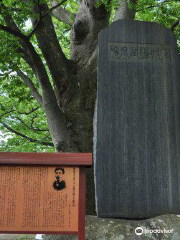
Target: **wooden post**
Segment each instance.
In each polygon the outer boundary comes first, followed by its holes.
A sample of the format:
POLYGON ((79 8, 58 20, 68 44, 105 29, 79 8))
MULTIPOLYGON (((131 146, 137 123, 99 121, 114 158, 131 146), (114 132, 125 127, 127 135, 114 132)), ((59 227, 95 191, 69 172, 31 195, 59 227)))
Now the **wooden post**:
POLYGON ((78 240, 85 240, 85 218, 86 200, 86 169, 82 167, 80 167, 80 171, 79 186, 79 210, 78 233, 78 240))

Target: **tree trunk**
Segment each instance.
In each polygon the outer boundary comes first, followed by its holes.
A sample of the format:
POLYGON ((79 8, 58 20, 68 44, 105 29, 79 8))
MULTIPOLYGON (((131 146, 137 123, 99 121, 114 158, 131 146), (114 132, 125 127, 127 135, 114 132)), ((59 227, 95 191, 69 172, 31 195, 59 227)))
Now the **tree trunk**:
MULTIPOLYGON (((35 32, 38 43, 51 74, 53 81, 56 98, 56 102, 51 110, 56 108, 55 112, 51 111, 51 115, 48 115, 47 107, 53 104, 44 105, 44 107, 46 114, 50 131, 56 151, 69 151, 92 152, 93 146, 93 122, 94 108, 96 96, 97 82, 97 55, 98 35, 101 30, 109 25, 110 12, 108 12, 103 4, 97 8, 96 5, 97 0, 79 0, 79 6, 77 14, 75 15, 74 22, 71 33, 71 60, 66 59, 57 38, 52 20, 50 15, 46 16, 40 23, 35 32), (64 122, 67 127, 68 134, 64 129, 64 125, 60 124, 62 129, 55 128, 59 124, 54 122, 58 112, 63 114, 63 119, 57 119, 61 122, 64 122), (66 139, 66 143, 61 140, 66 139)), ((87 171, 87 214, 95 214, 94 180, 93 169, 87 171)), ((125 5, 122 12, 120 8, 117 19, 124 11, 127 16, 124 15, 123 18, 134 18, 133 14, 129 15, 127 1, 123 1, 125 5)), ((41 5, 41 15, 46 13, 48 11, 48 7, 45 3, 41 5)), ((38 13, 39 7, 35 4, 32 10, 34 13, 38 13)), ((33 15, 32 17, 32 21, 35 28, 38 21, 33 15)), ((59 12, 61 14, 60 18, 64 17, 61 13, 63 11, 62 7, 60 12, 56 10, 56 18, 58 13, 59 12)), ((65 20, 67 21, 68 13, 66 12, 65 20)), ((56 4, 55 0, 52 4, 56 4)), ((53 98, 49 95, 49 99, 53 98)))
MULTIPOLYGON (((71 60, 66 59, 57 38, 52 20, 50 15, 46 16, 40 23, 35 32, 38 43, 51 74, 54 86, 55 94, 45 91, 47 88, 41 84, 41 78, 39 78, 41 70, 35 57, 30 60, 35 63, 33 67, 37 71, 36 75, 41 85, 42 93, 47 92, 47 94, 42 94, 43 104, 52 138, 56 151, 67 151, 92 152, 93 146, 93 122, 94 108, 96 96, 97 82, 97 55, 98 35, 101 30, 109 25, 110 12, 108 12, 103 4, 98 9, 95 5, 98 0, 79 0, 79 8, 74 20, 71 33, 71 60)), ((93 169, 87 171, 87 214, 95 214, 94 180, 93 169)), ((118 9, 120 15, 125 11, 127 16, 124 15, 123 18, 134 18, 133 14, 127 15, 128 8, 127 1, 124 1, 125 4, 123 10, 118 9)), ((44 3, 41 7, 42 15, 48 11, 48 6, 44 3)), ((32 21, 35 28, 38 20, 32 16, 32 21)), ((37 14, 38 9, 35 3, 32 11, 37 14)), ((50 87, 50 82, 47 78, 48 89, 54 90, 50 87)), ((31 48, 30 56, 36 55, 31 48)), ((58 11, 55 12, 57 16, 58 11)))
MULTIPOLYGON (((96 96, 97 72, 97 52, 98 34, 100 30, 108 26, 110 13, 106 11, 106 10, 103 4, 100 8, 95 8, 95 1, 89 0, 83 0, 79 2, 79 7, 74 23, 72 30, 71 37, 71 59, 76 63, 77 69, 75 77, 74 75, 78 88, 78 90, 75 95, 76 96, 70 97, 71 101, 70 101, 66 110, 68 116, 72 122, 72 132, 75 137, 75 142, 81 152, 92 152, 93 144, 93 119, 95 100, 96 96)), ((95 214, 94 188, 93 169, 91 170, 87 170, 87 214, 95 214)))
MULTIPOLYGON (((67 99, 63 99, 61 102, 67 103, 68 99, 70 99, 68 103, 63 108, 66 115, 71 126, 70 129, 76 145, 81 152, 93 152, 93 119, 95 104, 97 84, 97 67, 98 35, 101 30, 109 25, 110 12, 107 11, 104 5, 102 5, 98 8, 95 6, 96 0, 81 0, 79 3, 79 8, 74 21, 71 34, 71 60, 74 61, 76 68, 76 73, 74 76, 74 80, 77 86, 76 91, 73 91, 74 83, 70 87, 64 96, 67 96, 67 99)), ((87 191, 86 195, 87 199, 87 214, 95 214, 94 178, 93 169, 87 171, 87 191)), ((130 17, 134 19, 135 12, 130 17)))

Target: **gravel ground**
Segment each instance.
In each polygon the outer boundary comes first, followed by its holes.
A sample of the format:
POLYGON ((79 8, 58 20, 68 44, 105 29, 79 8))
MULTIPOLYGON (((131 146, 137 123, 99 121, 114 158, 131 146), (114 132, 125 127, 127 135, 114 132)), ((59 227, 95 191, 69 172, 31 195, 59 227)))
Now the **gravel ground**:
POLYGON ((24 236, 26 235, 20 234, 22 235, 16 234, 0 234, 0 240, 19 240, 23 239, 23 236, 25 240, 28 239, 26 240, 30 239, 28 240, 34 239, 36 238, 31 237, 33 238, 28 238, 24 236))

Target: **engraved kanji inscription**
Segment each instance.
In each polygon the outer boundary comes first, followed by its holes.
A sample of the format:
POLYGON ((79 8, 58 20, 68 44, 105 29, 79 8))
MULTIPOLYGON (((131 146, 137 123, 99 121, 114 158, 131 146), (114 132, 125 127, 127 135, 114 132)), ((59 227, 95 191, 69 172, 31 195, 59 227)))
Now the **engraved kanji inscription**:
POLYGON ((171 61, 172 56, 171 47, 170 45, 162 44, 156 44, 126 43, 110 43, 112 42, 108 43, 108 60, 113 62, 126 62, 124 61, 133 62, 153 62, 162 63, 171 61))

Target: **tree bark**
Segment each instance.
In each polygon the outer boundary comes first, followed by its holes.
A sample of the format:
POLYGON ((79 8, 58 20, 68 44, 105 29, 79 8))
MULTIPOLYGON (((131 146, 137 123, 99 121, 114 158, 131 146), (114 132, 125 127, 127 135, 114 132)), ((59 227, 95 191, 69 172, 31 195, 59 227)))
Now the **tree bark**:
MULTIPOLYGON (((67 107, 66 111, 73 123, 72 128, 73 135, 77 136, 76 137, 75 141, 80 150, 84 152, 92 152, 93 142, 93 121, 94 107, 96 95, 97 71, 97 53, 98 35, 101 29, 105 28, 109 25, 109 21, 110 13, 106 10, 104 4, 99 8, 94 7, 96 1, 88 0, 79 1, 79 8, 74 21, 71 34, 71 58, 75 63, 77 67, 75 78, 76 82, 78 86, 78 91, 76 92, 76 96, 72 98, 67 107)), ((87 171, 87 214, 95 214, 94 188, 93 169, 87 171)))
MULTIPOLYGON (((130 10, 129 5, 127 0, 119 0, 119 6, 115 15, 114 21, 116 21, 121 19, 125 19, 129 20, 127 19, 133 20, 135 17, 136 10, 132 8, 130 10)), ((132 5, 133 4, 136 4, 137 2, 137 0, 131 0, 132 5)))
MULTIPOLYGON (((56 97, 58 101, 58 105, 61 106, 61 102, 62 96, 68 87, 70 82, 72 80, 75 69, 73 62, 72 62, 66 58, 62 50, 56 35, 53 23, 50 14, 43 18, 35 32, 36 38, 37 38, 38 44, 42 52, 47 64, 54 82, 56 97)), ((42 4, 40 5, 41 9, 41 13, 42 15, 48 11, 48 7, 47 4, 42 4)), ((35 4, 33 8, 33 13, 39 13, 39 7, 35 4)), ((38 20, 39 19, 35 19, 32 15, 32 21, 34 28, 36 24, 38 20)))
MULTIPOLYGON (((73 24, 73 16, 70 12, 65 9, 61 7, 58 8, 52 11, 52 15, 59 20, 67 24, 72 26, 73 24)), ((53 2, 50 1, 51 6, 53 7, 57 5, 59 3, 55 0, 51 1, 53 2)))

